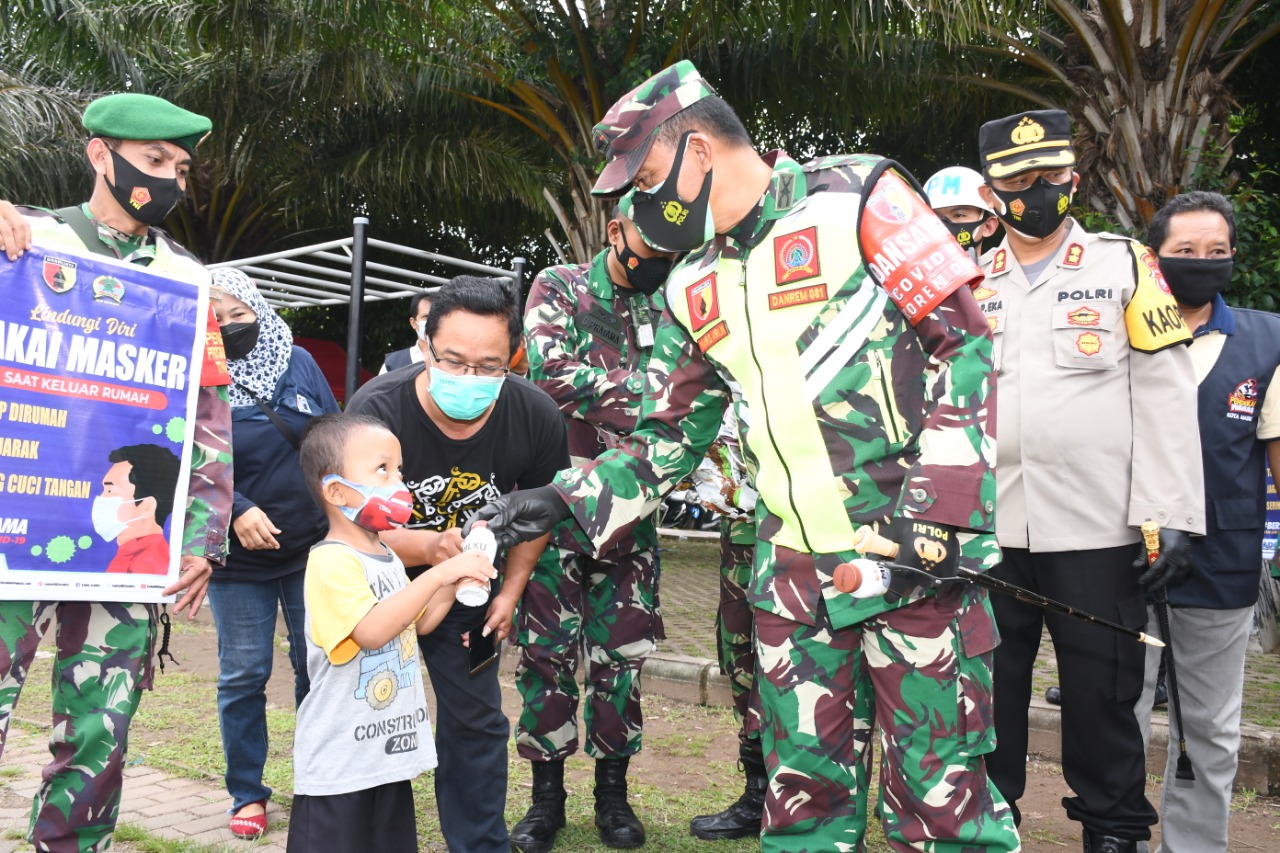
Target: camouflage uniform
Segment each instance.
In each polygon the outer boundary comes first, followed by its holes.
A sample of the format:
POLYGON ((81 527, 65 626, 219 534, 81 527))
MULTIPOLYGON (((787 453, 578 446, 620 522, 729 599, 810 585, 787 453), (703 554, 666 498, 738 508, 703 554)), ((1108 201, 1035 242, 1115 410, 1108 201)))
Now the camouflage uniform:
MULTIPOLYGON (((68 601, 0 601, 0 753, 31 662, 56 614, 57 622, 52 704, 51 763, 44 768, 42 784, 34 797, 29 836, 37 850, 64 853, 104 850, 109 847, 118 815, 129 726, 144 690, 152 685, 158 607, 151 604, 68 601)), ((205 557, 216 565, 224 560, 232 502, 231 426, 226 384, 202 386, 197 393, 196 435, 192 453, 182 555, 205 557)), ((97 226, 102 240, 119 259, 146 266, 151 271, 207 289, 210 275, 197 260, 156 230, 144 245, 124 245, 102 225, 97 226)), ((28 209, 35 244, 84 253, 85 247, 70 227, 48 212, 28 209)), ((207 332, 211 357, 215 354, 226 374, 216 324, 207 332)))
MULTIPOLYGON (((521 650, 516 679, 523 701, 516 739, 520 756, 533 761, 561 761, 578 749, 576 670, 585 648, 587 753, 594 758, 630 757, 641 749, 642 725, 639 678, 644 661, 662 635, 658 599, 657 529, 650 515, 596 559, 582 532, 568 522, 557 527, 525 590, 518 613, 517 640, 521 650)), ((607 248, 586 265, 553 267, 543 271, 533 282, 526 307, 525 323, 531 380, 554 399, 566 417, 572 464, 582 464, 615 444, 636 425, 643 374, 651 352, 653 326, 662 310, 662 298, 618 287, 609 279, 607 248)))
POLYGON ((743 445, 756 471, 758 536, 748 599, 755 608, 763 734, 770 780, 762 839, 763 850, 861 850, 872 701, 883 726, 882 814, 894 850, 1017 850, 1020 844, 1007 807, 987 780, 982 755, 991 749, 989 667, 995 634, 985 593, 969 588, 897 604, 842 595, 832 585, 835 566, 855 556, 851 542, 856 527, 907 515, 963 528, 961 564, 977 570, 994 565, 994 441, 986 423, 993 399, 990 333, 970 293, 954 292, 911 326, 862 265, 857 230, 862 181, 878 160, 868 156, 830 157, 801 167, 779 152, 769 155, 774 177, 760 204, 735 229, 694 251, 675 269, 666 287, 668 308, 660 324, 636 431, 610 453, 555 480, 578 523, 599 549, 612 548, 633 521, 650 513, 668 488, 692 470, 715 437, 728 401, 744 401, 753 423, 738 422, 743 445))
POLYGON ((758 752, 759 725, 758 704, 754 701, 755 653, 753 639, 753 614, 746 594, 751 578, 756 535, 754 517, 757 494, 750 484, 750 475, 743 460, 733 412, 727 410, 720 432, 693 475, 694 486, 704 506, 721 514, 719 551, 720 559, 719 600, 716 625, 719 668, 729 681, 742 745, 754 740, 758 752))

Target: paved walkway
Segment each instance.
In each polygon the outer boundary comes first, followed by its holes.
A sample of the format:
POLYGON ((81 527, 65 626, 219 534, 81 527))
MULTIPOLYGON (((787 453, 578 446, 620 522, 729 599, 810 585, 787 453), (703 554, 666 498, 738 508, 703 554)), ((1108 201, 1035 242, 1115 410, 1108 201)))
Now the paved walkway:
MULTIPOLYGON (((138 826, 159 837, 207 846, 216 850, 234 844, 237 851, 251 850, 257 853, 284 853, 287 829, 280 820, 285 814, 277 804, 269 804, 268 812, 278 827, 251 847, 236 839, 227 828, 229 800, 220 783, 175 777, 143 764, 126 767, 120 824, 138 826)), ((31 845, 19 839, 25 835, 32 797, 41 783, 41 769, 48 760, 47 731, 32 732, 14 728, 5 747, 3 774, 6 791, 0 809, 0 853, 32 850, 31 845)))

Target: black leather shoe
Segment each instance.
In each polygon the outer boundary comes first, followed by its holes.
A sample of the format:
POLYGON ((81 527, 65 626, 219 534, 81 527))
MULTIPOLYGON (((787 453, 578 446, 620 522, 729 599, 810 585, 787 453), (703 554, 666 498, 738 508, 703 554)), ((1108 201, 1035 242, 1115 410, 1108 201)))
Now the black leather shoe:
POLYGON ((616 849, 629 849, 642 846, 645 842, 645 829, 627 801, 627 785, 626 776, 629 758, 615 759, 597 759, 595 774, 595 821, 602 841, 606 846, 616 849))
POLYGON ((1154 693, 1154 707, 1164 707, 1168 705, 1168 693, 1166 684, 1163 678, 1157 682, 1154 693))
POLYGON ((744 792, 740 798, 726 809, 716 814, 697 816, 690 821, 691 833, 698 838, 710 840, 735 839, 760 835, 765 795, 768 783, 759 740, 754 739, 740 746, 740 762, 746 779, 744 792))
POLYGON ((1136 853, 1137 847, 1137 841, 1133 839, 1124 839, 1112 836, 1097 834, 1085 829, 1084 834, 1083 853, 1136 853))
POLYGON ((1061 706, 1061 690, 1059 686, 1053 686, 1046 689, 1045 694, 1045 700, 1050 704, 1057 706, 1061 706))
POLYGON ((533 785, 532 805, 522 820, 513 827, 510 837, 513 847, 522 853, 547 853, 551 850, 558 832, 565 824, 565 801, 567 796, 563 784, 564 761, 560 761, 532 762, 533 785))

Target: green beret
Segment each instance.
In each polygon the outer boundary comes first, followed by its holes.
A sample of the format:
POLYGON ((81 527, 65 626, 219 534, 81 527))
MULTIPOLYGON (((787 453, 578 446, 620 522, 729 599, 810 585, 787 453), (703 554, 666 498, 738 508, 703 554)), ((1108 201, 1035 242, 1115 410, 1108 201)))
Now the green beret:
POLYGON ((210 119, 179 107, 159 97, 136 93, 119 93, 100 98, 89 104, 84 113, 82 123, 90 134, 128 140, 154 141, 159 140, 171 142, 192 153, 201 140, 211 131, 212 123, 210 119))

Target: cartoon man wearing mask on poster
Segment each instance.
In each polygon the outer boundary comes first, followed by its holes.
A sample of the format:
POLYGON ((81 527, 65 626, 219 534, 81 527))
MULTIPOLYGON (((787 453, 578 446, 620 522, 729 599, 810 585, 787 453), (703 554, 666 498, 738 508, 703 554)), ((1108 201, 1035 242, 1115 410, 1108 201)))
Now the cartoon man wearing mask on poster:
POLYGON ((113 463, 102 479, 102 493, 93 500, 92 521, 96 533, 107 541, 115 540, 119 549, 105 570, 109 573, 132 573, 165 574, 169 567, 170 549, 162 528, 172 509, 181 464, 178 457, 166 448, 151 443, 120 447, 110 452, 108 459, 113 463))

